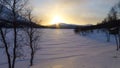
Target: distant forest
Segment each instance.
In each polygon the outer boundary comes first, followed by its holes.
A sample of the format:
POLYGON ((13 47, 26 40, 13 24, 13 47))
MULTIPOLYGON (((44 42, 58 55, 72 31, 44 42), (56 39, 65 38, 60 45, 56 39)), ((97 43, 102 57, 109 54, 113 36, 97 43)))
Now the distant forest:
POLYGON ((109 43, 110 39, 110 36, 113 35, 114 35, 114 36, 116 40, 117 50, 119 50, 120 48, 120 2, 116 4, 112 7, 107 15, 107 16, 104 20, 99 23, 95 25, 87 25, 83 27, 76 27, 74 31, 77 33, 79 33, 79 32, 85 35, 86 34, 92 33, 94 29, 95 30, 96 30, 104 32, 106 35, 107 40, 109 43))

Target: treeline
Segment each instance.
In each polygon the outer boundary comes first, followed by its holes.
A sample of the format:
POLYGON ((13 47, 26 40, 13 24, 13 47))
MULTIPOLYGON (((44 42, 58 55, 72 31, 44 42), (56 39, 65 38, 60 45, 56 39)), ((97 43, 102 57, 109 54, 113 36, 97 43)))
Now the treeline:
POLYGON ((109 42, 110 40, 110 36, 113 35, 114 35, 116 41, 117 49, 118 51, 120 48, 120 2, 116 4, 114 4, 116 5, 112 7, 107 16, 102 22, 97 24, 98 25, 92 25, 81 27, 76 27, 74 31, 77 33, 78 32, 82 33, 83 34, 92 33, 94 29, 95 30, 101 31, 106 34, 107 41, 109 42))
MULTIPOLYGON (((31 26, 34 28, 44 28, 44 26, 42 26, 39 24, 33 23, 35 22, 30 23, 26 21, 17 21, 16 26, 18 28, 25 28, 23 27, 29 28, 31 26)), ((0 19, 0 27, 5 28, 13 28, 13 23, 12 22, 8 20, 0 19)))

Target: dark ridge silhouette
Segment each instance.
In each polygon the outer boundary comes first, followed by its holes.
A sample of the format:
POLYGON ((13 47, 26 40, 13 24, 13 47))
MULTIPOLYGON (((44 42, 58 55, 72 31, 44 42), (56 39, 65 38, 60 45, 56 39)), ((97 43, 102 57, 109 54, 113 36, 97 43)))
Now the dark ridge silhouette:
POLYGON ((63 23, 59 23, 58 26, 55 24, 47 26, 45 26, 45 28, 49 28, 56 29, 75 29, 77 27, 81 27, 81 25, 69 24, 63 23))
MULTIPOLYGON (((5 28, 13 28, 14 25, 12 19, 13 21, 13 17, 11 16, 12 12, 13 11, 3 5, 0 4, 0 8, 2 6, 1 12, 0 15, 0 27, 5 28)), ((40 25, 35 23, 35 22, 30 23, 26 18, 22 16, 17 13, 17 17, 16 26, 17 28, 30 27, 31 26, 35 28, 41 28, 44 27, 40 25)))
MULTIPOLYGON (((31 23, 23 21, 17 21, 16 26, 17 28, 30 27, 39 28, 43 28, 45 26, 42 26, 33 22, 31 23)), ((0 19, 0 27, 7 28, 13 28, 13 23, 10 21, 2 19, 0 19)))

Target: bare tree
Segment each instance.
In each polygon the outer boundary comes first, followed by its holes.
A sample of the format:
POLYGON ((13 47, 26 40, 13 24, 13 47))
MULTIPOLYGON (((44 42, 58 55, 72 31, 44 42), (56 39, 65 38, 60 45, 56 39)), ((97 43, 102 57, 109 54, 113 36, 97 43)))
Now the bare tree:
MULTIPOLYGON (((118 7, 120 5, 120 3, 116 4, 119 5, 116 7, 117 6, 112 7, 108 15, 108 19, 107 17, 109 23, 113 23, 111 22, 116 21, 117 22, 119 18, 118 15, 119 17, 118 12, 119 12, 118 7)), ((120 27, 118 26, 114 27, 111 28, 109 26, 108 29, 109 33, 114 35, 115 37, 116 42, 117 46, 117 52, 120 48, 120 27)), ((118 25, 119 25, 119 24, 118 23, 118 25)))
POLYGON ((118 10, 117 12, 115 5, 114 7, 112 7, 108 15, 108 19, 109 21, 116 20, 118 19, 117 14, 118 14, 118 10))
POLYGON ((1 27, 0 28, 0 32, 3 44, 4 44, 5 50, 7 56, 8 68, 11 68, 11 60, 8 48, 9 48, 6 40, 6 37, 1 27))
POLYGON ((30 9, 28 9, 26 13, 27 16, 26 17, 30 25, 28 28, 25 28, 25 33, 26 31, 28 42, 27 40, 28 46, 29 46, 31 51, 30 54, 30 66, 34 65, 33 64, 34 57, 36 52, 39 48, 38 45, 39 40, 40 42, 40 38, 41 32, 39 28, 39 31, 36 27, 35 29, 32 25, 34 16, 33 18, 32 14, 32 10, 30 9))
MULTIPOLYGON (((109 28, 105 28, 107 29, 104 29, 105 35, 106 33, 107 42, 110 42, 110 37, 109 28)), ((108 14, 108 18, 103 20, 102 23, 107 23, 107 21, 111 18, 108 14)))
POLYGON ((21 13, 23 8, 24 8, 27 3, 27 0, 3 0, 0 2, 4 2, 4 6, 9 9, 11 13, 10 12, 10 17, 11 17, 10 21, 12 21, 13 27, 13 38, 14 36, 13 42, 13 46, 12 50, 13 54, 12 55, 11 54, 12 58, 9 57, 10 55, 10 53, 8 51, 8 47, 4 36, 2 30, 1 31, 1 35, 3 39, 6 51, 6 53, 9 58, 8 60, 9 62, 8 61, 9 65, 9 68, 15 68, 15 63, 17 56, 17 46, 18 48, 17 39, 17 35, 18 37, 17 30, 17 20, 21 18, 20 17, 19 13, 21 13))
MULTIPOLYGON (((117 5, 118 11, 117 10, 118 14, 118 18, 120 21, 120 0, 117 5)), ((118 31, 119 43, 119 49, 120 47, 120 25, 119 23, 118 31)))
MULTIPOLYGON (((6 29, 3 30, 1 26, 0 28, 0 32, 1 40, 4 46, 7 58, 8 68, 11 68, 11 60, 9 52, 8 48, 9 50, 8 44, 6 40, 6 29), (4 30, 5 30, 5 31, 4 32, 4 30)), ((3 11, 4 6, 2 5, 4 4, 3 0, 1 0, 0 3, 0 16, 3 11)), ((0 22, 4 22, 2 21, 0 21, 0 22)))

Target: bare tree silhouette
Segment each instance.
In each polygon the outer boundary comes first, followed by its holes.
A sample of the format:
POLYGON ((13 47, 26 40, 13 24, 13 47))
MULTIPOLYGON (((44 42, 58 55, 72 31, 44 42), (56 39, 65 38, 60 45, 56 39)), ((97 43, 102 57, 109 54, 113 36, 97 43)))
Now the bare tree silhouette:
MULTIPOLYGON (((8 68, 11 68, 11 58, 9 52, 9 51, 8 48, 9 50, 8 44, 6 40, 6 31, 3 31, 7 29, 5 29, 3 30, 1 26, 0 28, 0 35, 2 39, 1 40, 4 46, 7 58, 8 68)), ((4 1, 2 0, 0 2, 0 16, 3 11, 3 9, 4 5, 3 7, 4 1)))
POLYGON ((40 28, 39 31, 36 27, 35 29, 32 25, 34 16, 33 18, 32 14, 32 10, 33 9, 29 8, 26 10, 26 14, 27 16, 26 17, 29 23, 31 24, 30 27, 26 28, 25 27, 25 31, 27 35, 26 34, 27 38, 28 42, 27 40, 28 46, 29 46, 31 51, 30 56, 30 66, 34 65, 33 64, 34 57, 36 52, 39 48, 38 45, 40 44, 38 44, 40 40, 41 32, 40 28))
POLYGON ((12 53, 9 53, 8 50, 9 50, 8 45, 6 41, 7 38, 5 36, 3 30, 2 32, 2 28, 0 28, 0 32, 3 40, 3 44, 4 42, 6 52, 8 59, 9 68, 15 68, 15 63, 16 59, 18 56, 17 57, 18 53, 17 55, 18 50, 16 50, 20 48, 18 48, 19 46, 17 39, 18 41, 18 36, 17 21, 19 17, 20 19, 20 15, 19 15, 22 11, 23 9, 26 5, 28 1, 29 0, 1 0, 0 3, 1 1, 1 5, 2 5, 10 10, 10 15, 8 15, 12 18, 11 19, 13 26, 13 30, 12 28, 13 32, 13 39, 14 37, 13 42, 12 53), (13 57, 10 57, 11 56, 13 57))

